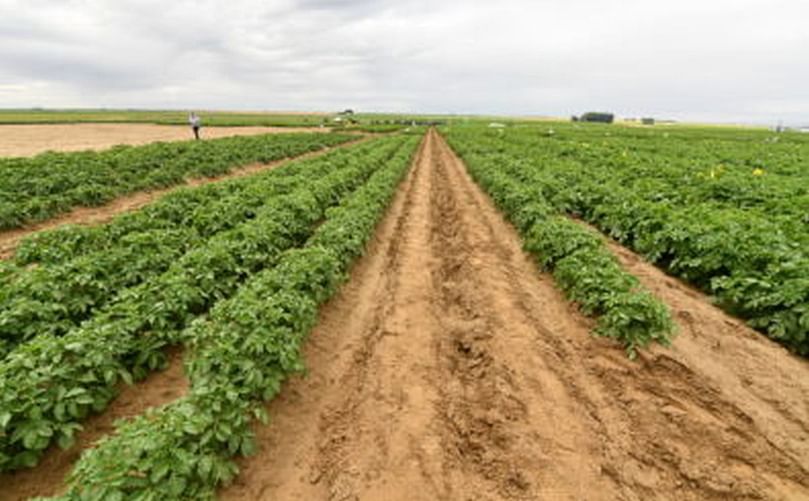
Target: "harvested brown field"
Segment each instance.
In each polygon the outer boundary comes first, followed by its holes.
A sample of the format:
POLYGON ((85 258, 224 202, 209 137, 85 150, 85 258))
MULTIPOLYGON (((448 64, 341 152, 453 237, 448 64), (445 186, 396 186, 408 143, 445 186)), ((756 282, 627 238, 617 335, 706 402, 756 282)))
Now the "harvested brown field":
MULTIPOLYGON (((141 145, 158 141, 176 141, 193 139, 193 133, 189 127, 185 126, 127 123, 104 124, 80 123, 76 124, 0 125, 0 156, 32 156, 49 150, 60 151, 101 150, 117 145, 141 145)), ((206 127, 202 124, 201 137, 211 139, 231 136, 279 133, 322 132, 320 127, 267 127, 255 126, 233 127, 206 127)))

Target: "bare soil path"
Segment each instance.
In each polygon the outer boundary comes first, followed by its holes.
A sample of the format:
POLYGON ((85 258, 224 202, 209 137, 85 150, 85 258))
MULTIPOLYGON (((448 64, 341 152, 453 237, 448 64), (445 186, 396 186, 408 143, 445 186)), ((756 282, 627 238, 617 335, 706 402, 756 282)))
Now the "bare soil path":
MULTIPOLYGON (((78 124, 41 124, 19 125, 0 125, 0 157, 19 156, 32 156, 49 150, 60 151, 100 150, 123 144, 130 145, 140 145, 158 141, 176 141, 193 139, 193 134, 188 126, 125 123, 103 124, 82 123, 78 124)), ((206 127, 202 124, 201 135, 204 140, 239 135, 305 132, 323 132, 320 127, 261 127, 257 126, 233 127, 206 127)))
POLYGON ((682 331, 672 349, 654 348, 631 363, 616 344, 590 335, 592 322, 580 316, 522 250, 519 238, 473 181, 441 137, 431 131, 365 257, 357 263, 345 288, 325 307, 305 349, 309 374, 288 381, 279 397, 268 405, 271 424, 258 427, 259 454, 241 461, 242 475, 220 494, 223 499, 346 500, 496 500, 503 499, 596 500, 809 499, 809 365, 713 308, 694 293, 636 261, 632 269, 673 307, 682 331))
POLYGON ((179 188, 202 185, 234 178, 249 176, 265 170, 275 168, 291 161, 311 158, 322 155, 334 149, 357 143, 371 138, 371 136, 363 136, 359 139, 354 140, 335 146, 328 147, 304 154, 267 163, 256 163, 234 169, 229 173, 213 177, 192 178, 188 179, 184 183, 167 188, 137 192, 117 198, 109 203, 98 207, 78 207, 69 212, 42 222, 15 229, 0 231, 0 259, 7 259, 11 257, 20 241, 28 235, 45 230, 52 229, 65 224, 82 224, 89 225, 105 223, 121 213, 136 210, 179 188))
POLYGON ((0 501, 20 501, 39 496, 52 496, 60 494, 65 490, 65 480, 83 451, 114 430, 115 421, 141 414, 149 408, 169 403, 184 395, 189 387, 183 371, 182 351, 174 348, 169 354, 169 363, 165 370, 152 373, 144 380, 131 386, 123 385, 122 391, 103 413, 90 417, 83 425, 83 430, 77 434, 75 444, 65 451, 53 445, 35 468, 6 474, 0 474, 0 501))

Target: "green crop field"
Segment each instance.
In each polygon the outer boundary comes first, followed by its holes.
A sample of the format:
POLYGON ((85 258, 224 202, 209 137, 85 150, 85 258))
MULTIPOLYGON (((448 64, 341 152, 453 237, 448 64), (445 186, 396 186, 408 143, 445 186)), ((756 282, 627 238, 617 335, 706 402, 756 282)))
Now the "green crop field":
MULTIPOLYGON (((149 123, 171 125, 188 125, 188 111, 140 110, 93 110, 69 109, 65 110, 47 109, 0 109, 0 124, 46 124, 69 123, 149 123)), ((310 127, 330 122, 331 114, 303 113, 290 114, 267 112, 240 112, 195 110, 203 116, 205 125, 212 126, 273 126, 310 127)))
POLYGON ((146 189, 173 186, 189 178, 224 174, 237 167, 256 162, 266 163, 345 142, 351 136, 331 134, 283 134, 224 138, 207 141, 184 141, 152 144, 138 147, 120 146, 102 152, 44 153, 32 158, 0 158, 0 229, 15 228, 27 223, 45 220, 78 206, 98 206, 122 195, 146 189))
POLYGON ((331 294, 362 247, 412 157, 418 136, 397 136, 364 143, 252 177, 180 191, 147 208, 98 227, 67 227, 26 242, 15 269, 4 268, 2 324, 6 355, 0 367, 0 429, 0 469, 33 466, 51 443, 67 446, 87 413, 101 411, 114 396, 119 382, 140 379, 163 363, 162 346, 187 342, 194 352, 192 394, 156 415, 139 422, 78 464, 74 484, 77 491, 89 489, 112 493, 141 483, 136 479, 109 482, 108 471, 139 467, 162 471, 187 469, 188 478, 163 484, 166 495, 176 495, 178 487, 204 493, 233 473, 224 456, 250 450, 249 416, 258 410, 257 402, 274 394, 283 375, 301 366, 294 355, 320 304, 331 294), (156 446, 188 454, 183 465, 159 456, 141 464, 139 454, 120 454, 117 450, 156 446), (41 264, 34 269, 23 265, 34 258, 41 264), (257 355, 264 359, 259 366, 250 361, 257 355), (139 437, 145 433, 150 437, 146 444, 139 437), (278 301, 262 300, 273 295, 278 301))
MULTIPOLYGON (((494 130, 478 126, 456 126, 446 129, 450 141, 474 171, 493 172, 519 187, 518 193, 492 194, 501 198, 514 223, 527 232, 547 224, 547 214, 578 216, 668 271, 708 292, 719 306, 799 353, 809 354, 809 136, 798 133, 775 134, 765 130, 709 127, 643 128, 580 124, 553 123, 494 130)), ((549 244, 546 237, 537 250, 555 268, 556 250, 541 247, 549 244)), ((588 292, 577 294, 576 285, 570 284, 573 296, 589 305, 588 292)), ((570 219, 552 217, 553 224, 571 227, 570 219)), ((581 246, 567 243, 562 256, 581 246)), ((599 270, 599 265, 579 263, 584 269, 599 270)), ((551 230, 551 235, 562 231, 561 227, 551 230)))
MULTIPOLYGON (((510 399, 517 394, 541 411, 569 413, 545 422, 551 433, 580 416, 629 456, 639 450, 653 458, 674 419, 690 433, 713 433, 761 469, 778 462, 780 451, 730 440, 727 422, 759 434, 753 419, 726 402, 711 378, 749 377, 748 367, 785 381, 804 369, 809 346, 809 136, 750 128, 600 125, 514 118, 368 115, 348 127, 371 134, 279 134, 118 147, 98 152, 56 153, 0 160, 0 236, 22 234, 7 259, 0 260, 0 478, 18 500, 32 492, 63 500, 108 499, 215 499, 226 486, 250 485, 254 477, 234 482, 243 471, 281 473, 266 466, 279 441, 313 439, 316 460, 352 441, 353 421, 398 432, 398 421, 419 405, 421 392, 432 392, 424 414, 445 439, 471 450, 468 429, 499 430, 536 417, 510 399), (93 417, 111 412, 127 386, 138 396, 168 367, 178 372, 172 353, 180 353, 188 389, 155 407, 140 404, 111 430, 100 430, 93 417), (43 230, 30 226, 81 206, 103 209, 122 196, 162 187, 175 187, 138 210, 114 211, 103 225, 83 220, 43 230), (289 378, 310 370, 317 375, 277 403, 281 431, 270 440, 256 430, 276 425, 266 403, 284 391, 289 378), (278 165, 237 177, 178 187, 184 180, 227 173, 245 164, 281 161, 278 165), (44 488, 35 476, 52 465, 60 447, 73 457, 44 488), (319 328, 321 337, 311 357, 332 368, 325 374, 303 354, 307 336, 319 328), (656 278, 621 260, 621 253, 684 281, 656 278), (714 411, 706 422, 692 419, 680 406, 714 411), (298 417, 325 437, 299 435, 298 417), (597 423, 623 420, 618 433, 597 423), (86 443, 85 427, 103 438, 86 443), (246 457, 260 455, 251 469, 246 457), (330 418, 344 423, 331 431, 330 418)), ((803 391, 797 375, 788 386, 765 382, 769 391, 803 391)), ((497 444, 533 439, 532 432, 511 433, 497 444)), ((802 469, 787 475, 799 484, 802 469)))
POLYGON ((569 1, 443 2, 331 0, 192 2, 0 0, 0 462, 0 501, 809 501, 809 28, 809 1, 569 1))

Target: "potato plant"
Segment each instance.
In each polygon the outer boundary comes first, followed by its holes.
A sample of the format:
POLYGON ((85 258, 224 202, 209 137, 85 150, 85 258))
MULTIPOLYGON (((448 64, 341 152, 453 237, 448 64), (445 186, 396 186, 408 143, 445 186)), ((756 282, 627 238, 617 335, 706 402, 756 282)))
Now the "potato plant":
POLYGON ((190 394, 175 402, 124 423, 114 435, 108 437, 82 457, 71 476, 69 490, 62 499, 210 499, 217 486, 230 480, 237 472, 232 456, 251 453, 255 447, 251 423, 255 418, 267 420, 262 402, 276 396, 285 377, 302 370, 301 345, 316 320, 319 306, 329 298, 346 278, 349 266, 360 255, 410 163, 419 138, 411 137, 397 154, 373 174, 364 185, 327 212, 326 218, 303 247, 284 251, 276 265, 252 276, 231 299, 218 303, 207 318, 195 321, 183 335, 190 349, 186 367, 192 386, 190 394))
POLYGON ((159 142, 143 146, 117 146, 107 150, 63 153, 47 152, 31 158, 0 158, 0 230, 18 227, 31 222, 41 221, 80 206, 98 206, 124 194, 147 189, 173 186, 188 178, 210 176, 224 174, 239 166, 256 162, 264 163, 347 142, 353 136, 334 134, 277 134, 273 135, 241 136, 204 141, 159 142))
MULTIPOLYGON (((327 175, 333 168, 334 164, 318 162, 296 162, 283 168, 209 187, 182 190, 139 211, 123 215, 109 224, 92 227, 71 226, 36 236, 34 244, 26 243, 23 247, 25 260, 18 256, 17 263, 26 265, 36 262, 39 266, 18 272, 16 277, 0 282, 0 355, 4 355, 17 344, 43 334, 62 335, 76 327, 123 290, 137 285, 164 272, 178 259, 191 250, 201 246, 218 234, 255 219, 266 202, 307 186, 312 176, 327 175), (40 256, 42 261, 32 261, 32 256, 40 256)), ((399 146, 390 143, 386 148, 375 147, 369 155, 381 159, 399 146)), ((333 162, 345 162, 349 159, 335 156, 333 162)))
POLYGON ((472 176, 484 189, 517 228, 523 238, 525 249, 534 255, 542 268, 550 271, 569 299, 579 304, 583 313, 597 317, 598 322, 597 333, 617 340, 622 343, 629 357, 634 359, 638 349, 654 342, 669 344, 674 332, 674 325, 667 307, 642 287, 636 278, 623 269, 609 250, 600 236, 559 213, 547 199, 541 187, 515 174, 526 169, 517 159, 510 163, 500 154, 488 156, 476 150, 476 137, 448 134, 449 142, 463 157, 472 176))
POLYGON ((288 194, 270 199, 249 221, 216 235, 205 244, 191 250, 175 261, 166 271, 120 293, 84 323, 62 336, 41 335, 17 347, 0 364, 0 471, 34 465, 51 443, 67 446, 86 415, 103 409, 116 394, 119 382, 141 378, 164 363, 163 347, 182 341, 185 327, 217 303, 235 294, 246 280, 263 270, 273 267, 286 250, 303 244, 324 216, 326 210, 363 184, 370 175, 398 157, 396 153, 409 144, 407 137, 389 137, 339 150, 310 161, 311 165, 329 165, 328 173, 324 176, 317 168, 300 172, 308 182, 288 194))
POLYGON ((674 130, 661 133, 652 130, 595 126, 557 126, 552 136, 535 127, 517 128, 498 134, 475 128, 453 128, 449 137, 468 160, 494 163, 519 182, 540 193, 556 211, 582 218, 675 276, 681 277, 711 295, 719 306, 799 354, 809 355, 809 194, 809 141, 804 136, 787 134, 774 141, 766 131, 726 132, 719 130, 674 130))

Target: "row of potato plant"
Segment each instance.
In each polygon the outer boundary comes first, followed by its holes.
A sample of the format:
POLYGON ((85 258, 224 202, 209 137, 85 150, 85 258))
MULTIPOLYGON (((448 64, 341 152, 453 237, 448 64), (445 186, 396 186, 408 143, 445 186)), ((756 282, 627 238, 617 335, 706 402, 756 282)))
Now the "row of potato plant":
POLYGON ((195 318, 206 313, 215 303, 233 295, 244 281, 258 272, 273 265, 284 250, 300 245, 307 239, 328 208, 362 184, 364 180, 393 157, 404 144, 405 138, 389 137, 335 151, 311 162, 333 166, 327 175, 309 175, 305 185, 287 195, 270 199, 250 221, 217 235, 203 245, 188 252, 169 267, 167 271, 121 293, 86 322, 61 337, 49 335, 39 336, 13 350, 0 365, 0 471, 34 465, 51 443, 69 446, 82 420, 90 413, 102 410, 117 393, 120 382, 140 378, 165 363, 163 348, 168 344, 176 342, 180 333, 195 318))
POLYGON ((352 136, 333 134, 267 134, 254 136, 239 136, 203 141, 158 142, 142 146, 117 146, 107 150, 62 153, 48 152, 29 158, 0 158, 0 229, 15 228, 28 223, 47 219, 78 206, 98 206, 124 194, 147 189, 176 185, 188 178, 221 175, 241 165, 256 162, 265 163, 348 141, 352 136))
MULTIPOLYGON (((18 260, 19 269, 14 276, 0 281, 0 357, 20 343, 42 334, 62 335, 85 320, 122 290, 134 286, 162 273, 174 262, 190 250, 199 247, 215 235, 256 218, 268 199, 289 193, 305 185, 312 176, 326 175, 332 168, 332 164, 320 162, 295 162, 290 165, 264 173, 223 183, 214 183, 205 187, 184 189, 138 211, 123 215, 109 224, 98 226, 70 226, 35 237, 35 244, 28 244, 25 260, 18 260), (33 251, 44 258, 31 268, 33 251)), ((332 162, 340 161, 339 157, 333 157, 332 162)))
POLYGON ((190 349, 186 369, 191 382, 191 392, 178 401, 123 423, 115 433, 84 454, 70 477, 69 491, 59 499, 127 499, 150 500, 175 499, 210 499, 214 497, 216 487, 231 480, 238 472, 232 456, 252 453, 256 446, 250 423, 256 418, 266 422, 267 416, 262 403, 278 394, 284 378, 303 369, 301 346, 317 318, 319 306, 332 296, 347 276, 351 263, 364 252, 365 245, 411 163, 418 137, 411 137, 403 149, 359 189, 327 212, 325 220, 303 247, 286 251, 276 265, 254 276, 229 300, 216 304, 208 318, 196 321, 183 336, 190 349))
POLYGON ((477 138, 473 135, 451 134, 447 135, 451 145, 465 161, 471 175, 484 189, 520 232, 526 249, 535 256, 542 268, 550 271, 569 299, 577 302, 585 314, 596 316, 598 322, 597 333, 619 340, 631 358, 636 357, 636 350, 653 342, 669 344, 674 331, 674 325, 667 307, 643 288, 637 279, 623 269, 597 233, 559 214, 538 188, 515 175, 514 170, 500 155, 488 155, 489 151, 475 148, 477 138))
POLYGON ((560 211, 579 216, 666 271, 689 282, 711 295, 719 306, 799 354, 809 355, 809 216, 809 171, 804 167, 809 159, 809 141, 801 137, 777 136, 777 142, 764 132, 750 133, 743 139, 721 137, 712 132, 705 140, 701 131, 693 131, 674 141, 659 133, 642 135, 619 128, 564 129, 549 137, 533 128, 494 134, 478 130, 456 131, 460 136, 472 135, 476 140, 470 147, 487 154, 536 188, 560 211))

